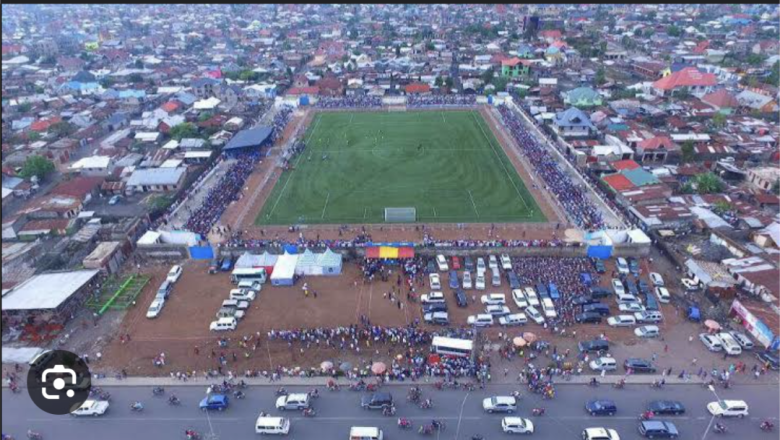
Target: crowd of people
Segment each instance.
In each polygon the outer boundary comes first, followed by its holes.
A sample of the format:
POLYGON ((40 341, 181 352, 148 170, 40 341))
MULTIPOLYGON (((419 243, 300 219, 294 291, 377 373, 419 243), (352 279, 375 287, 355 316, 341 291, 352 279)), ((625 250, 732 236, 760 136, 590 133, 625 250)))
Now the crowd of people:
POLYGON ((314 105, 315 108, 332 109, 367 108, 380 108, 382 105, 382 98, 378 96, 349 96, 345 97, 320 97, 314 105))
MULTIPOLYGON (((209 189, 207 194, 200 206, 192 212, 184 227, 190 231, 201 235, 205 237, 219 220, 221 216, 229 204, 241 198, 246 181, 261 158, 260 150, 255 150, 248 152, 242 152, 233 156, 235 160, 216 184, 209 189)), ((287 105, 278 110, 274 117, 270 140, 273 144, 280 138, 291 118, 293 109, 287 105)))
POLYGON ((580 227, 590 229, 600 229, 605 226, 600 209, 596 207, 588 197, 587 192, 581 185, 577 184, 566 174, 546 147, 542 146, 532 134, 527 131, 518 115, 507 106, 503 105, 498 107, 504 123, 537 173, 545 183, 545 188, 553 193, 574 222, 580 227))
POLYGON ((506 240, 469 240, 465 239, 457 240, 436 240, 432 235, 425 233, 423 240, 423 246, 432 247, 438 247, 459 248, 463 249, 470 248, 485 248, 508 247, 574 247, 581 246, 581 243, 570 243, 558 239, 548 240, 524 240, 520 239, 506 240))
POLYGON ((428 96, 410 95, 407 98, 407 107, 413 108, 434 107, 456 107, 471 106, 476 104, 476 95, 461 95, 432 95, 428 96))

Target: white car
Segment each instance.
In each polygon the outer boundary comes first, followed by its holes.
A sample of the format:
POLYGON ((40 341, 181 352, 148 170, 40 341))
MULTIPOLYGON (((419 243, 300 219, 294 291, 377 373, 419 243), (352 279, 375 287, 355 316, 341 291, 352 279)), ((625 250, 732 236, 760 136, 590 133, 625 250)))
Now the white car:
POLYGON ((498 317, 499 324, 503 326, 507 326, 522 325, 527 323, 528 319, 524 313, 520 312, 520 313, 511 314, 503 316, 498 317))
POLYGON ((421 295, 420 299, 423 304, 442 303, 446 303, 446 300, 444 296, 443 292, 430 292, 429 294, 425 294, 421 295))
POLYGON ((529 305, 525 310, 525 312, 529 318, 535 322, 537 324, 542 324, 546 321, 545 320, 544 316, 533 306, 529 305))
POLYGON ((183 271, 182 267, 178 265, 174 265, 170 270, 167 275, 166 280, 173 284, 174 283, 176 283, 181 276, 183 271))
POLYGON ((724 351, 729 355, 737 356, 742 353, 742 347, 729 333, 725 332, 720 332, 717 336, 720 340, 724 351))
POLYGON ((494 320, 492 315, 488 314, 480 314, 468 316, 467 321, 467 325, 472 325, 478 327, 485 327, 490 326, 494 324, 494 320))
POLYGON ((232 289, 229 294, 229 299, 240 301, 253 301, 256 299, 256 295, 255 291, 250 290, 246 289, 232 289))
POLYGON ((663 279, 661 275, 655 272, 651 272, 649 275, 650 279, 654 286, 664 286, 665 284, 663 279))
POLYGON ((708 350, 713 352, 717 352, 723 350, 723 346, 722 343, 718 337, 707 333, 699 333, 699 338, 708 350))
POLYGON ((659 302, 662 303, 669 303, 671 300, 671 296, 667 288, 665 287, 657 287, 654 289, 659 302))
POLYGON ((619 311, 622 312, 640 312, 645 310, 644 305, 643 307, 641 303, 635 302, 631 302, 633 303, 625 303, 619 304, 619 311))
POLYGON ((609 428, 597 427, 595 428, 587 428, 583 430, 581 436, 583 440, 621 440, 616 430, 609 428))
POLYGON ((547 297, 544 298, 542 298, 541 307, 542 305, 542 310, 546 318, 557 318, 557 312, 551 299, 547 297))
POLYGON ((539 302, 538 296, 534 288, 532 287, 526 287, 525 290, 525 295, 528 301, 528 305, 536 307, 540 306, 540 300, 539 302))
POLYGON ((630 270, 627 261, 623 258, 621 257, 617 259, 617 264, 618 273, 621 274, 625 275, 629 274, 630 270))
POLYGON ((731 331, 730 334, 738 343, 744 350, 751 350, 754 348, 754 344, 746 334, 734 331, 731 331))
POLYGON ((447 261, 444 255, 439 254, 436 258, 436 261, 439 271, 444 272, 448 271, 449 269, 447 261))
POLYGON ((80 407, 71 413, 72 416, 92 416, 96 417, 105 414, 109 407, 109 402, 101 400, 86 400, 80 407))
POLYGON ((646 338, 654 338, 660 336, 660 330, 658 326, 652 325, 648 325, 646 326, 642 326, 635 329, 634 332, 637 337, 646 338))
POLYGON ((146 317, 150 319, 156 318, 160 313, 164 305, 164 300, 158 297, 154 299, 149 307, 147 312, 146 317))
POLYGON ((495 255, 490 254, 488 258, 489 258, 488 263, 489 268, 493 270, 497 270, 498 268, 498 260, 495 255))
POLYGON ((471 274, 469 271, 465 271, 463 275, 462 286, 463 289, 471 289, 473 288, 473 284, 471 274))
POLYGON ((589 362, 589 366, 592 370, 597 371, 615 371, 617 368, 617 363, 615 359, 611 357, 600 357, 589 362))
POLYGON ((520 434, 533 434, 534 430, 534 426, 532 422, 528 419, 517 417, 506 417, 502 419, 502 428, 505 433, 520 434))
POLYGON ((478 274, 480 272, 484 273, 486 270, 486 265, 484 260, 482 257, 478 257, 477 260, 477 270, 478 274))
POLYGON ((485 290, 486 285, 485 282, 485 276, 483 271, 482 273, 478 273, 477 278, 476 276, 475 286, 477 290, 485 290))
POLYGON ((619 279, 612 279, 611 283, 616 295, 620 295, 625 293, 625 289, 622 283, 619 279))
POLYGON ((516 410, 517 406, 516 398, 512 396, 492 396, 484 399, 482 405, 484 410, 489 413, 499 412, 512 413, 516 410))
POLYGON ((487 305, 485 309, 485 313, 496 317, 508 315, 511 313, 510 309, 504 305, 487 305))
POLYGON ((694 280, 687 278, 682 278, 680 283, 684 286, 686 291, 695 291, 699 289, 699 284, 694 281, 694 280))
POLYGON ((292 393, 287 395, 281 396, 276 400, 276 408, 283 411, 286 410, 299 410, 309 408, 310 404, 310 399, 309 394, 305 393, 292 393))
POLYGON ((524 293, 522 289, 516 289, 512 291, 512 298, 518 308, 523 309, 529 305, 527 301, 524 293))
POLYGON ((616 316, 612 316, 608 318, 607 322, 609 326, 616 327, 626 327, 636 325, 636 318, 632 315, 618 315, 616 316))
POLYGON ((506 296, 502 293, 492 293, 490 294, 481 296, 481 303, 484 305, 506 305, 506 296))
POLYGON ((500 257, 501 266, 503 270, 508 271, 512 270, 512 265, 510 257, 506 254, 502 254, 500 257))
POLYGON ((741 418, 749 415, 748 410, 748 406, 745 401, 737 400, 720 400, 722 401, 710 402, 707 406, 707 410, 711 415, 719 417, 739 417, 741 418))
POLYGON ((439 274, 435 273, 431 273, 430 275, 429 273, 429 280, 430 288, 436 290, 440 290, 441 288, 441 283, 439 274))

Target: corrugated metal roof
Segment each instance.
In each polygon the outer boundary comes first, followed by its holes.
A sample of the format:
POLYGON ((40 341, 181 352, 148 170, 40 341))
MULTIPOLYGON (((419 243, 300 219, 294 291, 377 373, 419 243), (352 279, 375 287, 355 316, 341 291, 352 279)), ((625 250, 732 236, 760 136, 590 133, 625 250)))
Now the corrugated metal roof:
POLYGON ((9 293, 3 296, 2 305, 2 311, 15 310, 46 310, 56 308, 90 281, 98 274, 99 270, 82 270, 78 271, 47 273, 37 275, 12 289, 9 293))

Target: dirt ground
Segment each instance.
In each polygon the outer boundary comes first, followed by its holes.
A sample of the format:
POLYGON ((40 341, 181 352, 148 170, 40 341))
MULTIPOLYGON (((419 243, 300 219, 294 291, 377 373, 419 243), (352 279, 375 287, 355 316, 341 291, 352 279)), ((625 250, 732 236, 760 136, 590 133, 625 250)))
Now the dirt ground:
MULTIPOLYGON (((384 295, 392 291, 398 292, 396 271, 392 273, 387 282, 364 283, 355 264, 346 262, 343 275, 335 277, 306 277, 292 287, 274 287, 266 283, 235 332, 210 333, 208 326, 232 285, 227 273, 207 275, 207 263, 191 261, 184 264, 184 271, 160 316, 153 320, 145 318, 146 309, 168 268, 151 270, 152 280, 138 300, 138 306, 128 311, 118 333, 114 337, 104 336, 109 342, 103 349, 103 362, 93 363, 93 367, 110 374, 124 368, 130 375, 156 375, 189 370, 201 371, 217 367, 216 360, 208 358, 212 349, 231 358, 234 352, 237 357, 236 361, 229 360, 227 369, 240 372, 249 369, 268 370, 278 365, 308 367, 315 366, 324 360, 347 360, 355 363, 372 360, 389 361, 396 353, 381 351, 359 357, 329 349, 312 347, 301 351, 300 343, 289 348, 284 342, 268 342, 265 335, 270 330, 345 326, 358 323, 361 315, 367 316, 373 324, 384 326, 404 326, 416 319, 422 320, 420 303, 407 301, 405 289, 400 296, 402 309, 384 295), (153 367, 153 357, 165 352, 166 367, 153 367), (245 350, 238 347, 236 342, 245 336, 251 336, 250 348, 245 350), (228 348, 217 348, 218 337, 229 337, 231 341, 228 348), (304 281, 309 285, 311 295, 305 298, 302 288, 304 281), (130 342, 121 343, 119 335, 130 334, 130 342), (256 339, 259 343, 255 350, 252 346, 256 339), (195 356, 195 347, 199 348, 200 354, 195 356)), ((640 340, 633 335, 633 328, 609 328, 606 323, 577 325, 568 331, 577 330, 576 338, 552 334, 551 330, 532 323, 510 329, 492 328, 484 332, 494 341, 505 334, 510 338, 530 330, 551 343, 561 352, 569 349, 574 355, 578 340, 594 338, 604 333, 613 343, 613 355, 620 359, 630 356, 647 357, 657 354, 659 365, 684 368, 696 357, 699 366, 720 365, 719 358, 708 353, 696 338, 691 344, 688 339, 702 331, 695 324, 687 323, 683 315, 670 303, 661 306, 666 320, 660 325, 663 338, 649 341, 640 340)), ((453 326, 464 326, 468 315, 482 312, 483 307, 479 303, 457 308, 451 289, 444 285, 443 290, 447 299, 453 326)), ((502 279, 502 286, 481 292, 473 290, 467 292, 471 303, 472 296, 478 301, 482 293, 500 292, 510 295, 508 284, 502 279)), ((609 284, 615 261, 611 260, 607 262, 607 273, 601 276, 600 284, 605 286, 609 284)), ((501 362, 496 356, 497 366, 513 371, 521 366, 522 362, 501 362)), ((649 274, 650 262, 644 259, 641 263, 643 279, 649 274)), ((618 313, 615 302, 607 300, 614 315, 618 313)), ((672 276, 664 273, 674 288, 678 288, 672 276)), ((426 293, 427 287, 418 288, 418 293, 426 293)))

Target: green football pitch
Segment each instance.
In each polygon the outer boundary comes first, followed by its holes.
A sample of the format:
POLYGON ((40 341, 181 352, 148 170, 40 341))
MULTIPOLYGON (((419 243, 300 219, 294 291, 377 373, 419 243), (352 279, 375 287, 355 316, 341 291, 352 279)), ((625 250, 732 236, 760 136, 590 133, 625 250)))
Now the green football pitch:
POLYGON ((476 223, 491 222, 543 222, 547 220, 478 111, 418 112, 393 112, 317 113, 305 134, 306 146, 302 153, 292 160, 293 167, 281 175, 255 221, 260 225, 385 223, 384 209, 389 207, 416 208, 416 222, 476 223))

